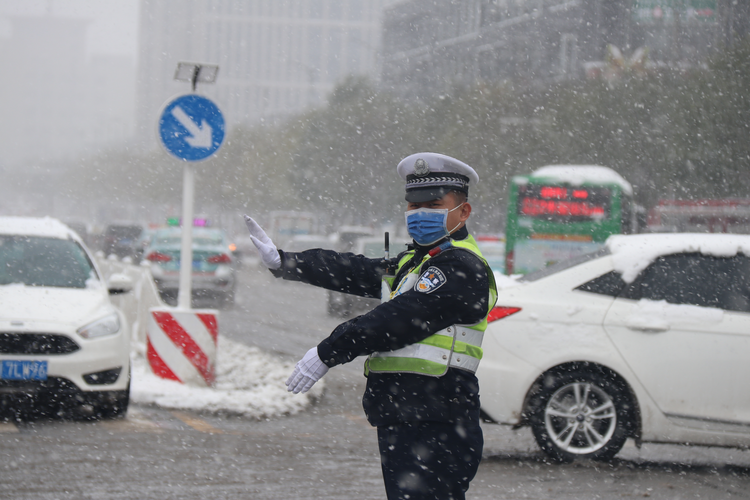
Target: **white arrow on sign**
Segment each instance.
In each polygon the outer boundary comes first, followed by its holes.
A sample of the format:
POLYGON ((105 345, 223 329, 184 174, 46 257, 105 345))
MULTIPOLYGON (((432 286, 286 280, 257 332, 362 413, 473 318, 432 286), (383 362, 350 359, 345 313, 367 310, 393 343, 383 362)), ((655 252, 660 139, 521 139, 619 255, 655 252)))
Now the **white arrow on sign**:
POLYGON ((198 126, 179 106, 175 106, 172 110, 171 113, 188 131, 192 136, 185 139, 189 144, 191 146, 195 148, 208 148, 212 147, 212 129, 205 119, 202 120, 201 126, 198 126))

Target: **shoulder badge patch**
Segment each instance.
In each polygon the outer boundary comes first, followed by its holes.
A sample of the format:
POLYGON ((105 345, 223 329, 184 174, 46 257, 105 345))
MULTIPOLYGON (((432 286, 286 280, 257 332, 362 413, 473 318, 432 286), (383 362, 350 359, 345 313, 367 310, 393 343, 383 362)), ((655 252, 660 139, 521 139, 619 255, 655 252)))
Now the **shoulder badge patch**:
POLYGON ((447 280, 443 272, 436 267, 432 266, 422 273, 414 288, 416 292, 431 293, 447 282, 447 280))

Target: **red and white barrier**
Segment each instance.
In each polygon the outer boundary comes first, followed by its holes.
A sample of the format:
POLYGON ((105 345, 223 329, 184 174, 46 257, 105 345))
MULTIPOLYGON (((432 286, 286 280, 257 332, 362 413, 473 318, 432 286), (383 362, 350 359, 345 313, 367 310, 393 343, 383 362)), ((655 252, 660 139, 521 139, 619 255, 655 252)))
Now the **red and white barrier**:
POLYGON ((147 358, 152 371, 161 378, 173 380, 189 385, 204 386, 212 386, 215 380, 215 372, 218 331, 217 310, 190 310, 159 307, 149 309, 149 318, 147 330, 147 358))

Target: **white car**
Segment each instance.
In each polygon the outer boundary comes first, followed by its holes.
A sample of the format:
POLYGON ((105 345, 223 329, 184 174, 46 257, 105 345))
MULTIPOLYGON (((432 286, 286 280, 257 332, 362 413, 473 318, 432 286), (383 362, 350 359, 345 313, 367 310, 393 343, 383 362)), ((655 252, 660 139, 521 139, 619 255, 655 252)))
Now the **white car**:
POLYGON ((581 457, 607 460, 618 453, 628 437, 640 442, 651 442, 750 447, 750 267, 750 236, 723 234, 644 234, 610 237, 602 251, 525 276, 517 285, 501 290, 483 340, 484 355, 478 371, 483 414, 496 422, 518 426, 529 425, 540 448, 555 460, 568 461, 581 457))
POLYGON ((124 275, 113 275, 108 288, 79 235, 54 218, 0 217, 0 403, 2 411, 13 411, 18 415, 30 407, 56 414, 75 412, 79 415, 95 417, 112 417, 124 415, 128 407, 130 378, 130 335, 125 316, 110 303, 109 293, 126 293, 133 285, 124 275))

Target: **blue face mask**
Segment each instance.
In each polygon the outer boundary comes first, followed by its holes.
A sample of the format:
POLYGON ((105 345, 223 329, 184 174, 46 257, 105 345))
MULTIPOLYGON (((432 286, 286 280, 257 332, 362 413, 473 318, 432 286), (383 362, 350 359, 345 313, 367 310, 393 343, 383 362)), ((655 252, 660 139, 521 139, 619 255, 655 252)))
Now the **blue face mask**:
POLYGON ((432 244, 450 235, 460 224, 456 225, 452 230, 447 230, 447 219, 449 213, 461 207, 463 203, 450 210, 446 209, 437 209, 421 208, 405 212, 406 223, 409 234, 417 244, 424 246, 432 244))

